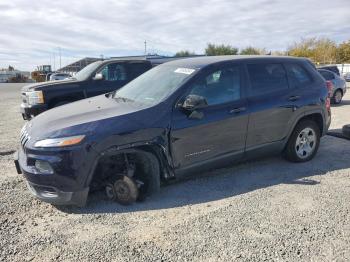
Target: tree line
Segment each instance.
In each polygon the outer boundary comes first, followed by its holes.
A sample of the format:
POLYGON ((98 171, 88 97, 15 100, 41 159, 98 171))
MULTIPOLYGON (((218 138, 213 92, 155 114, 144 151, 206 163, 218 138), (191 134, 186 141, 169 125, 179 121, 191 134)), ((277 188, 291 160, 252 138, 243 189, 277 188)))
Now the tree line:
MULTIPOLYGON (((211 56, 216 55, 286 55, 298 57, 307 57, 317 64, 332 64, 336 63, 340 64, 345 63, 350 63, 350 39, 339 44, 327 38, 318 38, 314 37, 312 38, 304 38, 299 41, 292 44, 284 51, 277 51, 269 52, 264 48, 258 48, 251 46, 249 46, 240 50, 238 48, 231 45, 208 43, 205 49, 205 55, 211 56)), ((194 56, 197 53, 187 50, 181 50, 174 55, 178 57, 194 56)))

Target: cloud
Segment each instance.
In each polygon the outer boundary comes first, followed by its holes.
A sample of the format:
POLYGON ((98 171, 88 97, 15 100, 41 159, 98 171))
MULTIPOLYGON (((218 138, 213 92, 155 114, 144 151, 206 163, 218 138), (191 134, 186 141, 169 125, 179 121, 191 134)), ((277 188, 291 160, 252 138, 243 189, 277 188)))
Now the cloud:
POLYGON ((147 40, 149 51, 161 54, 172 54, 179 50, 186 49, 202 54, 207 42, 230 44, 241 48, 250 45, 271 50, 282 50, 302 37, 320 36, 327 37, 339 42, 349 39, 350 26, 348 13, 350 6, 349 0, 335 0, 331 2, 324 0, 311 0, 307 1, 289 0, 282 1, 266 0, 247 0, 243 1, 215 0, 202 1, 190 0, 165 1, 161 0, 146 1, 138 0, 130 1, 126 0, 110 1, 106 0, 94 1, 70 1, 64 0, 54 1, 3 0, 0 6, 1 29, 0 34, 0 67, 5 67, 11 64, 21 69, 33 70, 36 65, 52 63, 54 55, 58 67, 58 47, 62 47, 63 65, 85 56, 98 56, 102 53, 106 56, 131 55, 143 54, 143 41, 147 40))

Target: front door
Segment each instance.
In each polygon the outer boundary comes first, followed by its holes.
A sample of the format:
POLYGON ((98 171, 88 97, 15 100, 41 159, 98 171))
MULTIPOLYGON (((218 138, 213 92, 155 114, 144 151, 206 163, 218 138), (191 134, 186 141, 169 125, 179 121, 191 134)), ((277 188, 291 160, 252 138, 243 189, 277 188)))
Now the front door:
POLYGON ((216 67, 199 77, 189 88, 186 95, 197 95, 205 98, 208 104, 206 107, 189 112, 180 107, 174 108, 171 127, 171 150, 173 157, 173 162, 175 169, 181 169, 194 165, 203 163, 207 160, 219 159, 229 156, 233 158, 238 158, 242 156, 244 151, 248 118, 248 111, 246 107, 246 101, 242 91, 245 84, 243 77, 241 66, 237 65, 228 65, 220 67, 216 67))

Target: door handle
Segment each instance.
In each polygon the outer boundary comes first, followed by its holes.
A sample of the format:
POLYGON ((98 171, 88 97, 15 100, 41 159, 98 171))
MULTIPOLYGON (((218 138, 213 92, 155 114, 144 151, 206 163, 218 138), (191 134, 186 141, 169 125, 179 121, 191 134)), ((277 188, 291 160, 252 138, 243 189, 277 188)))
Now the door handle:
POLYGON ((238 107, 240 108, 235 108, 229 111, 230 114, 234 114, 239 113, 247 110, 246 109, 245 107, 238 107))
POLYGON ((295 101, 299 100, 300 96, 290 96, 288 99, 288 101, 295 101))

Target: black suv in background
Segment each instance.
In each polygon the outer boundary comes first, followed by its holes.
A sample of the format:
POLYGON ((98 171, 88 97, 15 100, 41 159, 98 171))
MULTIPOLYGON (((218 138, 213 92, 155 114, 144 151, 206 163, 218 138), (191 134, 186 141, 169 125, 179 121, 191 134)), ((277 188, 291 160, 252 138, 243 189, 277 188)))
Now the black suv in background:
POLYGON ((104 189, 108 197, 123 204, 128 204, 158 190, 161 184, 185 175, 219 167, 245 159, 282 153, 289 161, 302 162, 311 160, 317 152, 321 137, 326 133, 330 123, 330 100, 325 80, 308 60, 299 58, 262 56, 221 56, 183 59, 163 64, 150 70, 115 92, 80 101, 50 110, 34 118, 23 127, 21 134, 21 146, 15 160, 17 171, 23 173, 33 194, 42 200, 57 204, 67 204, 84 205, 90 191, 104 189))
POLYGON ((31 118, 49 109, 78 100, 110 92, 116 90, 153 67, 169 60, 170 59, 158 59, 151 61, 146 59, 142 60, 130 59, 112 59, 95 62, 87 66, 80 71, 73 77, 63 80, 32 84, 23 87, 21 91, 22 98, 21 109, 22 116, 26 120, 31 118))

